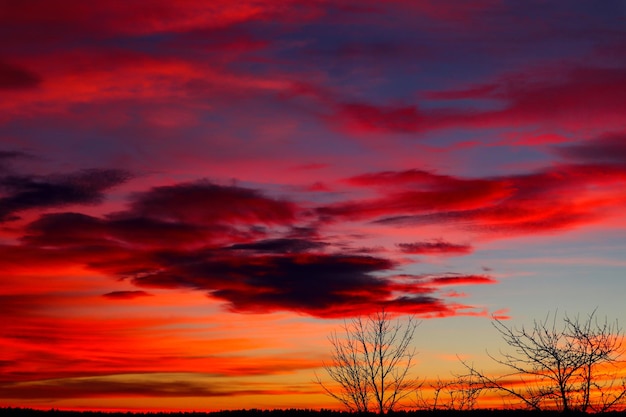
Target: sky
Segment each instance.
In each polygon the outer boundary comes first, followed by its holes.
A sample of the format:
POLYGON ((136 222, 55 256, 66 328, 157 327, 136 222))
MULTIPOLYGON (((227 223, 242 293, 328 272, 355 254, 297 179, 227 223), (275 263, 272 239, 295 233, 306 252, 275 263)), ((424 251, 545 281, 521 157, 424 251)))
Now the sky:
POLYGON ((331 352, 327 336, 347 319, 384 309, 402 320, 410 314, 421 320, 413 346, 418 352, 414 372, 422 379, 446 378, 459 369, 458 356, 497 374, 498 370, 485 354, 503 346, 491 323, 495 317, 516 326, 553 312, 585 315, 597 308, 599 316, 626 322, 626 212, 626 2, 622 0, 515 1, 509 0, 285 0, 83 1, 0 1, 0 317, 0 406, 120 410, 193 410, 340 407, 312 382, 331 352))

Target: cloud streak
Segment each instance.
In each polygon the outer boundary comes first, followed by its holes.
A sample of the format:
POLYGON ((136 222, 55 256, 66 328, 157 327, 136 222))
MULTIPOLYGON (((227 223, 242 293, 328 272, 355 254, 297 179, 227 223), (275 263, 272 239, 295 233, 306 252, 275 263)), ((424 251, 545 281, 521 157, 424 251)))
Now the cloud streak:
POLYGON ((460 255, 472 253, 472 247, 469 245, 452 243, 441 240, 437 240, 429 242, 399 243, 397 245, 403 253, 412 254, 462 254, 460 255))
MULTIPOLYGON (((396 185, 379 191, 383 196, 374 199, 335 204, 319 208, 320 215, 327 220, 350 219, 368 220, 383 225, 453 224, 463 228, 489 234, 526 234, 571 228, 599 221, 605 211, 615 208, 614 204, 624 196, 620 191, 626 172, 621 165, 609 164, 561 164, 554 167, 527 174, 478 179, 448 178, 444 181, 434 175, 413 171, 373 174, 350 180, 358 183, 370 181, 376 184, 385 182, 393 178, 401 178, 396 185), (612 198, 606 199, 605 194, 610 194, 612 198)), ((601 156, 606 145, 606 140, 582 149, 592 158, 597 149, 601 156)), ((561 153, 578 153, 579 147, 560 149, 561 153)))

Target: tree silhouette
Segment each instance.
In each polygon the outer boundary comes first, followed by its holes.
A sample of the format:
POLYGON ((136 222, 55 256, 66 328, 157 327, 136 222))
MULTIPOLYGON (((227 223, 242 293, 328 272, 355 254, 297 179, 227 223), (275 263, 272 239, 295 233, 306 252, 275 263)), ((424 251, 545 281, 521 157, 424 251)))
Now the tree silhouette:
POLYGON ((476 375, 470 374, 454 375, 453 379, 444 380, 438 377, 436 380, 429 382, 427 386, 432 391, 432 395, 428 397, 423 395, 423 390, 418 391, 416 396, 415 407, 421 410, 429 410, 433 411, 440 410, 455 410, 459 411, 470 410, 474 410, 480 395, 484 388, 483 384, 477 379, 476 375))
POLYGON ((381 415, 394 409, 404 397, 420 387, 418 380, 409 376, 416 350, 410 346, 419 323, 412 316, 403 324, 399 319, 391 320, 389 314, 383 310, 364 318, 357 318, 344 322, 342 336, 334 332, 328 338, 332 346, 330 363, 324 363, 324 368, 336 386, 324 384, 318 376, 315 381, 324 389, 327 394, 339 401, 349 410, 359 412, 378 411, 381 415))
POLYGON ((464 362, 470 374, 476 377, 484 388, 497 390, 517 400, 529 408, 537 410, 556 409, 565 412, 577 411, 584 412, 603 412, 616 408, 626 400, 626 379, 619 377, 620 358, 623 353, 623 335, 617 321, 598 320, 595 310, 585 318, 564 316, 561 324, 557 326, 557 314, 548 314, 543 321, 534 320, 532 328, 507 326, 501 320, 495 319, 494 326, 510 349, 506 351, 501 351, 498 357, 488 354, 491 359, 507 368, 511 372, 499 377, 492 377, 464 362))

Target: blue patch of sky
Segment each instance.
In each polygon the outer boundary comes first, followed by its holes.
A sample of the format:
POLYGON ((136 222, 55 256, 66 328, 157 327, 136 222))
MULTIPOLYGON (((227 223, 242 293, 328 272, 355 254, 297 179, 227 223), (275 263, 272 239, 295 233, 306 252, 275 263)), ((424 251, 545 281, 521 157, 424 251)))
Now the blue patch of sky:
MULTIPOLYGON (((486 246, 477 243, 473 254, 461 257, 449 258, 446 262, 448 267, 455 272, 475 273, 482 265, 493 269, 485 273, 498 279, 500 283, 493 285, 477 285, 464 288, 469 297, 463 301, 469 304, 486 305, 491 309, 510 308, 512 315, 517 318, 541 318, 549 311, 556 310, 585 314, 599 306, 601 315, 607 310, 623 318, 626 313, 622 295, 626 289, 626 282, 623 278, 622 254, 626 243, 622 237, 616 236, 609 242, 602 243, 601 236, 582 242, 577 239, 569 239, 567 234, 554 238, 549 235, 537 235, 521 238, 525 241, 532 240, 532 244, 512 245, 506 240, 495 241, 486 246)), ((428 272, 434 268, 420 263, 414 269, 428 272)))

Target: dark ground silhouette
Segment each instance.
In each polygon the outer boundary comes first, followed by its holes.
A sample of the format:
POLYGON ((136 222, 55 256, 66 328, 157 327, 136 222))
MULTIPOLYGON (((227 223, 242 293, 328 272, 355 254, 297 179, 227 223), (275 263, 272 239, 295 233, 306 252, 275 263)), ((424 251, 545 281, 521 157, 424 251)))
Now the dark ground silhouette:
MULTIPOLYGON (((69 411, 52 409, 48 410, 37 410, 25 408, 9 408, 0 408, 0 416, 33 417, 293 417, 337 417, 360 416, 374 417, 378 415, 374 413, 350 413, 345 411, 298 409, 286 409, 266 410, 256 409, 207 412, 120 412, 94 411, 69 411)), ((477 409, 475 410, 432 410, 398 411, 388 413, 397 417, 557 417, 565 413, 554 411, 540 411, 496 409, 477 409)), ((626 417, 626 410, 622 411, 612 411, 600 414, 609 417, 626 417)), ((568 416, 588 414, 569 412, 568 416)))

